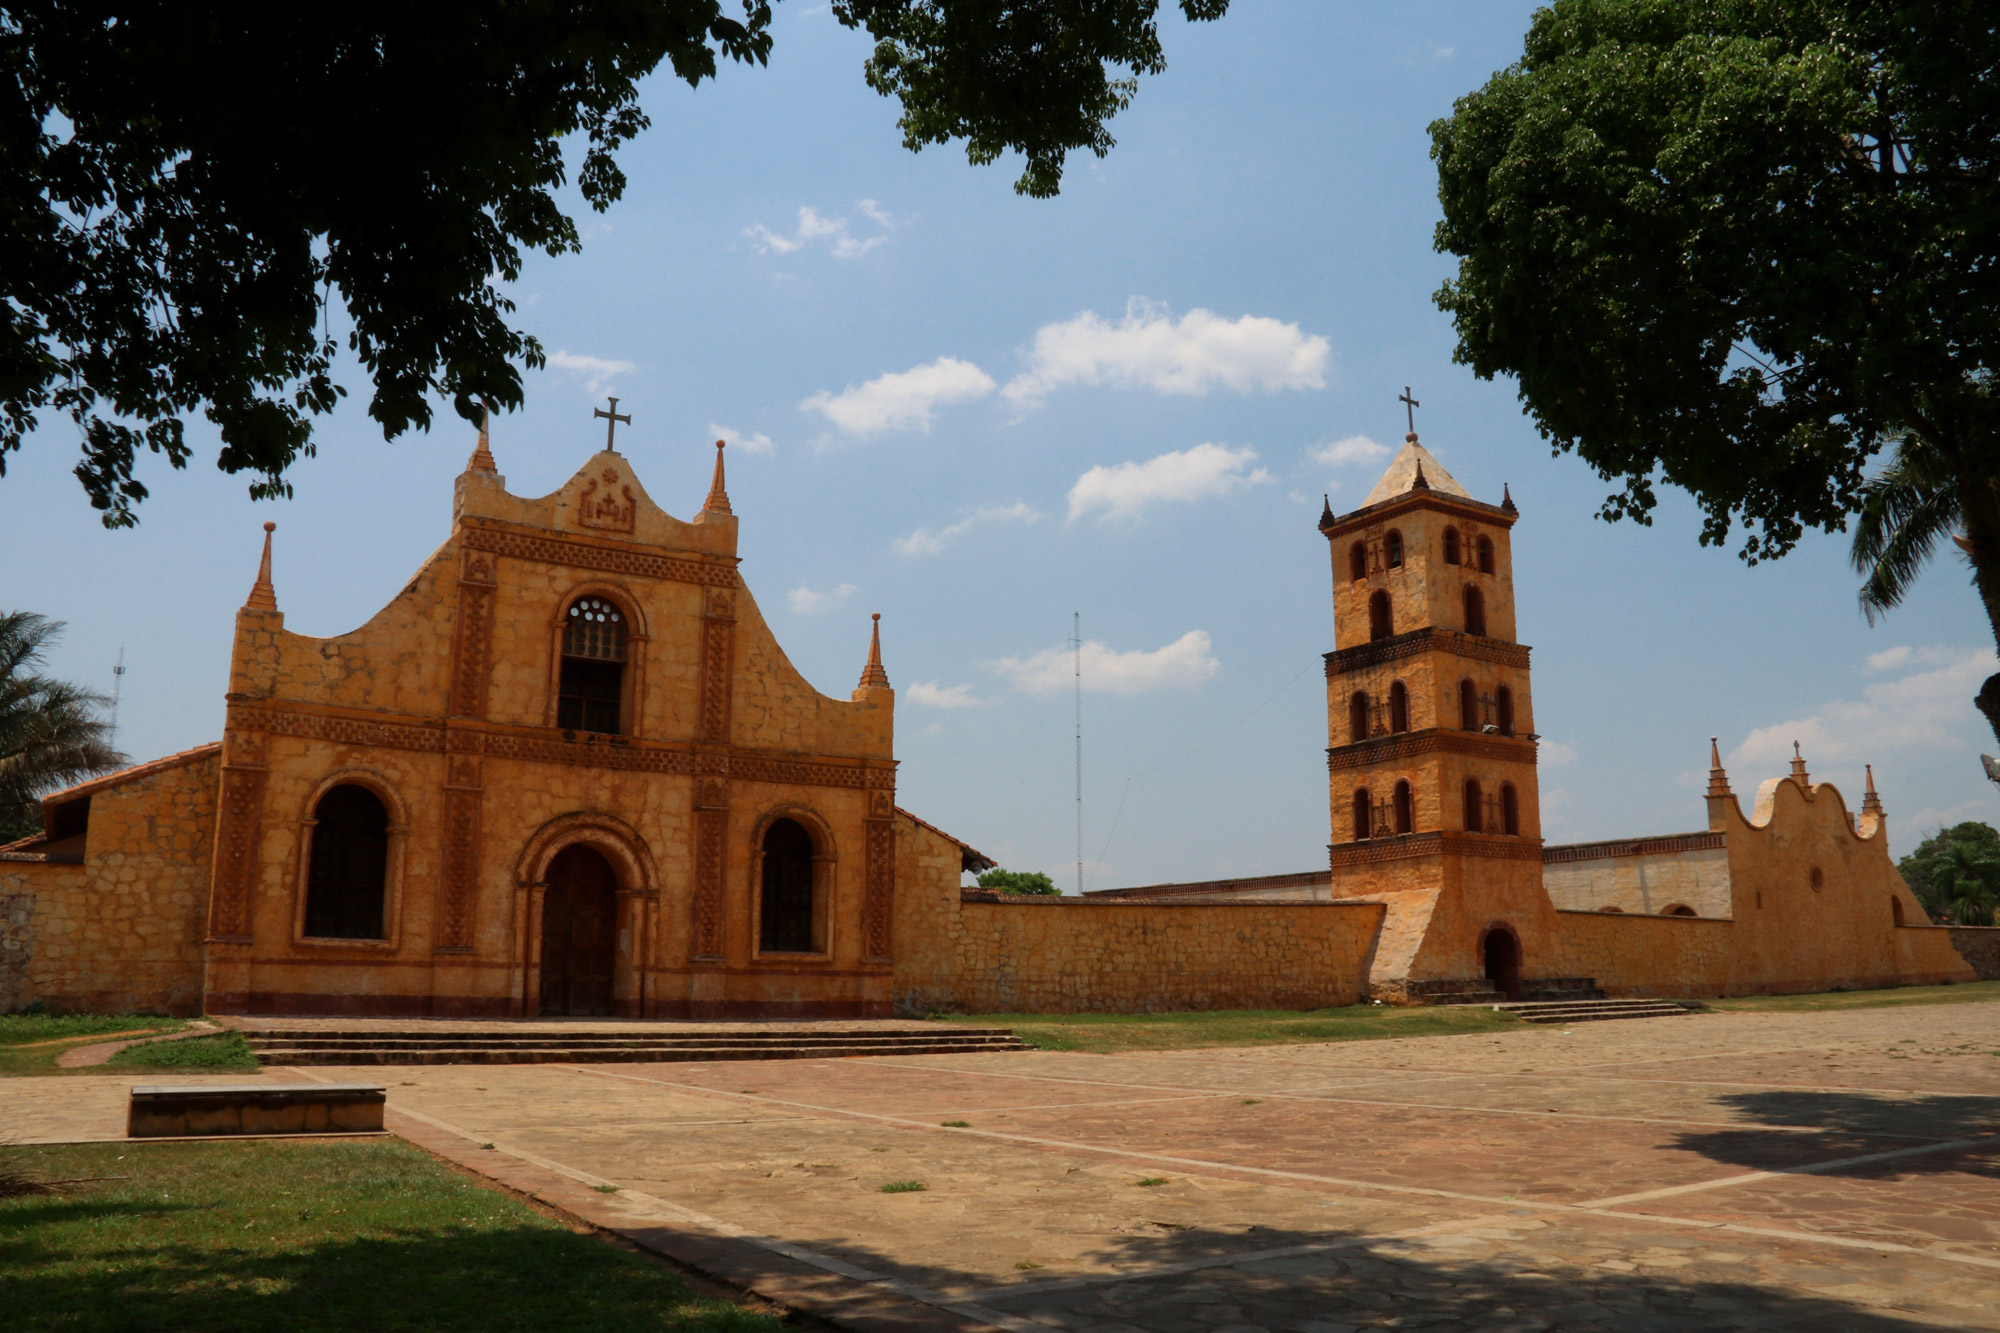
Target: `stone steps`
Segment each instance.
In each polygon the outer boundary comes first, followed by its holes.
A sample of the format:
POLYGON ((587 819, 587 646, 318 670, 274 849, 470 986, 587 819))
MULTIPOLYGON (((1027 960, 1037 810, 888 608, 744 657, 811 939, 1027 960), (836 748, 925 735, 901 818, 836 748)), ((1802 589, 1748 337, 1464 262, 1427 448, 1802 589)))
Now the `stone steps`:
POLYGON ((1692 1011, 1689 1005, 1669 1000, 1649 999, 1594 999, 1585 1000, 1505 1002, 1493 1005, 1495 1009, 1534 1024, 1561 1024, 1684 1015, 1692 1011))
POLYGON ((323 1029, 272 1029, 244 1033, 261 1063, 268 1065, 367 1065, 687 1062, 948 1054, 1031 1049, 1008 1029, 980 1028, 951 1031, 824 1032, 798 1029, 758 1032, 648 1034, 641 1032, 400 1032, 342 1031, 323 1029))

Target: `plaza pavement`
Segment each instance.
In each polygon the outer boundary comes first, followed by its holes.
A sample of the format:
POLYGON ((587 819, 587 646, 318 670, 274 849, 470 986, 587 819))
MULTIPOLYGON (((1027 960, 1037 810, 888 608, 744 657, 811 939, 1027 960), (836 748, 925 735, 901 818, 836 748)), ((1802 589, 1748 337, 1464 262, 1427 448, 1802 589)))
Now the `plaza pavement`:
MULTIPOLYGON (((1051 1052, 775 1062, 271 1070, 271 1077, 387 1082, 391 1129, 507 1185, 772 1298, 865 1330, 1003 1328, 1013 1333, 1333 1333, 1382 1328, 1448 1330, 2000 1329, 2000 1003, 1808 1013, 1725 1013, 1422 1039, 1099 1056, 1051 1052)), ((120 1137, 126 1088, 139 1079, 77 1076, 0 1081, 0 1121, 18 1141, 120 1137)))

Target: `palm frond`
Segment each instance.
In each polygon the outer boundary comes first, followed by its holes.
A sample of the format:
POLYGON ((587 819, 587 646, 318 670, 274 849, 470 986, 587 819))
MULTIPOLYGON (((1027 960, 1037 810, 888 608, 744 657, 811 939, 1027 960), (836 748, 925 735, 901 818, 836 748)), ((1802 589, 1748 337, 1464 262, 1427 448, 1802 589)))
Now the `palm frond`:
POLYGON ((1905 435, 1898 441, 1890 464, 1862 487, 1862 505, 1849 555, 1854 568, 1865 576, 1859 595, 1860 607, 1871 624, 1901 601, 1940 544, 1962 520, 1956 479, 1940 453, 1915 435, 1905 435))

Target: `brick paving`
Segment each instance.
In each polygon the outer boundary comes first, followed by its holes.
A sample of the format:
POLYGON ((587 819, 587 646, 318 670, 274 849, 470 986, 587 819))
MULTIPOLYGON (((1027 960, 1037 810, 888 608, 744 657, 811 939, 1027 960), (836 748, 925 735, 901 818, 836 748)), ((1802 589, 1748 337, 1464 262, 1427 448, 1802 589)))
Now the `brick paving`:
MULTIPOLYGON (((1379 1328, 1453 1330, 2000 1329, 2000 1003, 1805 1014, 1728 1014, 1417 1040, 1098 1056, 1051 1052, 765 1063, 272 1071, 270 1077, 370 1078, 390 1084, 390 1127, 445 1155, 696 1265, 861 1329, 1002 1327, 1013 1333, 1350 1333, 1379 1328), (921 1180, 923 1191, 883 1194, 884 1183, 921 1180)), ((73 1077, 0 1081, 0 1116, 21 1139, 117 1136, 128 1080, 73 1077)))

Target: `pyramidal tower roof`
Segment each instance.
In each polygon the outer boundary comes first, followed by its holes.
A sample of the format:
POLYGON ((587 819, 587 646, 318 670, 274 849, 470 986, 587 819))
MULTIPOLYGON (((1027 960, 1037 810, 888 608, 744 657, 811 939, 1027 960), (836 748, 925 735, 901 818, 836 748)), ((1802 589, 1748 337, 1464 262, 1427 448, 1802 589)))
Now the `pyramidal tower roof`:
POLYGON ((1419 472, 1431 490, 1468 499, 1473 498, 1418 441, 1417 436, 1413 433, 1406 436, 1405 444, 1363 502, 1362 507, 1368 507, 1391 499, 1415 488, 1419 472))

